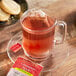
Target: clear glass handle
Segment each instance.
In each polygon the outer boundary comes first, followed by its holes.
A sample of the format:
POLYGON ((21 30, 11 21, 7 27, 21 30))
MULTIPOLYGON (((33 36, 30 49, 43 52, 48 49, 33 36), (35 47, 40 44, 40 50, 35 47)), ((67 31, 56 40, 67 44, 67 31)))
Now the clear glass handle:
POLYGON ((67 24, 63 21, 57 21, 55 29, 55 44, 59 44, 63 43, 66 38, 67 30, 67 24))

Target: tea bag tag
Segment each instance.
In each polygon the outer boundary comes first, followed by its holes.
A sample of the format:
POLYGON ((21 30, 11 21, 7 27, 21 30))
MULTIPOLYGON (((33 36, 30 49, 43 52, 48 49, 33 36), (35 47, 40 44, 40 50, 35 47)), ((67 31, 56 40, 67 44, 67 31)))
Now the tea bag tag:
POLYGON ((15 44, 14 45, 10 47, 10 51, 11 50, 16 53, 17 52, 21 49, 22 45, 21 47, 21 44, 17 43, 15 44))

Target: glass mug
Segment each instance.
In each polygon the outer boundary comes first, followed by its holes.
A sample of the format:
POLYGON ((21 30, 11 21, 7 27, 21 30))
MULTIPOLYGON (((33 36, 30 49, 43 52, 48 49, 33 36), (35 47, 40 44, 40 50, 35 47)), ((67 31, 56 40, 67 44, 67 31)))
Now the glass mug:
POLYGON ((67 28, 67 26, 65 22, 63 21, 58 21, 50 17, 51 16, 47 14, 51 14, 47 12, 49 11, 45 9, 37 9, 33 8, 35 9, 30 9, 25 12, 20 19, 21 24, 22 28, 23 37, 22 42, 22 46, 25 54, 32 59, 40 60, 48 58, 48 57, 51 53, 51 50, 52 52, 55 44, 55 43, 57 44, 62 43, 65 39, 67 28), (55 34, 57 33, 59 34, 56 38, 55 34), (58 27, 62 30, 57 29, 55 28, 58 27))

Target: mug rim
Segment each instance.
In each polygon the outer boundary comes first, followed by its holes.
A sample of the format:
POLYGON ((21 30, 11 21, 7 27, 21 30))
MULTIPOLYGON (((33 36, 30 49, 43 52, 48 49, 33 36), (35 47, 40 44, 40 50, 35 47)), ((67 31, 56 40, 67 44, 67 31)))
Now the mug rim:
MULTIPOLYGON (((34 33, 44 32, 51 31, 52 28, 55 27, 56 23, 57 25, 57 21, 56 19, 54 23, 51 27, 41 30, 33 30, 29 28, 25 27, 24 26, 22 22, 24 19, 24 18, 28 17, 25 15, 31 10, 33 9, 29 9, 28 10, 24 12, 20 19, 21 26, 22 26, 24 30, 28 30, 30 32, 36 32, 34 33)), ((36 8, 32 8, 34 9, 36 8)))

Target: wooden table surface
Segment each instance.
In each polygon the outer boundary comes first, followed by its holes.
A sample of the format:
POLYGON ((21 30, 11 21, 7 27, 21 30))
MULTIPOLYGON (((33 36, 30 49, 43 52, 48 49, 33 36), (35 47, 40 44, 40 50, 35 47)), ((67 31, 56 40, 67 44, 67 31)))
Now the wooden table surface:
MULTIPOLYGON (((57 18, 59 20, 63 20, 67 22, 68 26, 67 40, 66 41, 64 45, 67 44, 69 45, 67 46, 70 54, 68 58, 64 64, 58 68, 54 70, 51 72, 50 71, 48 72, 41 73, 41 76, 52 76, 50 75, 55 76, 76 76, 76 0, 35 0, 37 1, 33 0, 27 0, 28 4, 29 4, 29 8, 36 7, 46 8, 46 9, 50 10, 50 15, 53 17, 57 18)), ((7 73, 11 67, 12 65, 12 63, 8 57, 6 52, 6 48, 9 40, 17 33, 21 30, 21 27, 19 22, 16 23, 16 24, 9 26, 6 27, 1 30, 0 31, 0 76, 6 76, 7 74, 7 73)), ((64 48, 63 48, 64 50, 66 49, 64 48)))

